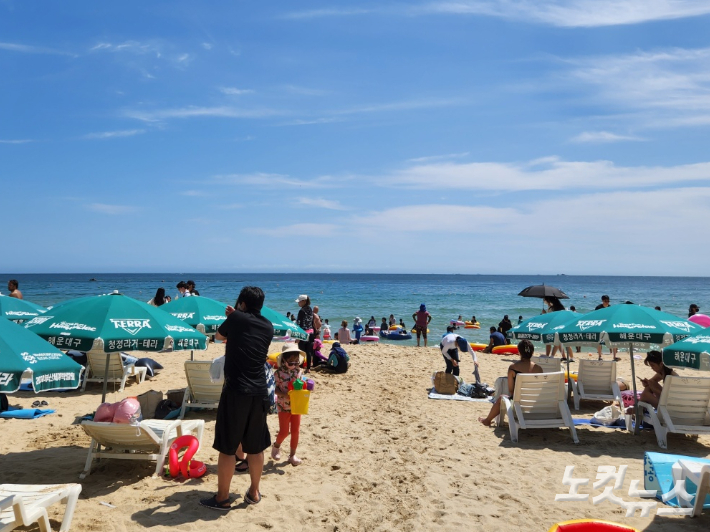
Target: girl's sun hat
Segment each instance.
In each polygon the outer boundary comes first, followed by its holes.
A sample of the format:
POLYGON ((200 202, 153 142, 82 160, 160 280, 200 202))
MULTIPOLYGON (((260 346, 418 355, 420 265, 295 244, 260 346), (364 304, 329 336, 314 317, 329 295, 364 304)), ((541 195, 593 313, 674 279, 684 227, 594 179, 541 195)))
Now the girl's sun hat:
POLYGON ((290 355, 298 353, 299 357, 299 367, 305 360, 305 352, 299 349, 297 345, 293 343, 285 343, 282 347, 281 353, 277 358, 277 365, 279 366, 282 364, 282 360, 290 355))

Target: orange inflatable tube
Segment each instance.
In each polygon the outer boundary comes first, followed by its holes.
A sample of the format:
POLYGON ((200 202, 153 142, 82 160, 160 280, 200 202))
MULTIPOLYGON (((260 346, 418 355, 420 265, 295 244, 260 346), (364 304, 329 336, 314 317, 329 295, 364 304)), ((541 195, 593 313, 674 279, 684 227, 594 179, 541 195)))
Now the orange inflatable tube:
POLYGON ((487 346, 489 344, 479 343, 470 343, 471 348, 475 351, 480 351, 484 350, 487 346))
POLYGON ((181 474, 185 479, 192 478, 198 478, 204 475, 206 471, 206 467, 203 462, 191 460, 199 448, 199 442, 195 436, 189 435, 183 435, 175 440, 170 446, 169 455, 169 472, 171 477, 174 478, 181 474), (187 448, 181 460, 178 454, 182 448, 187 448))
POLYGON ((519 353, 517 345, 501 345, 493 347, 492 352, 494 354, 517 354, 519 353))

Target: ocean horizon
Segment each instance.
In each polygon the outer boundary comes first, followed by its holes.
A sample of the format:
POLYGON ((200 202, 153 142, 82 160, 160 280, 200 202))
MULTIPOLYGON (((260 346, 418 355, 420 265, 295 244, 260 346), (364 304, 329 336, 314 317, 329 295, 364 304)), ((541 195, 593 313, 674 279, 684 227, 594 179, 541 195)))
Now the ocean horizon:
POLYGON ((308 293, 314 306, 319 306, 321 317, 329 320, 332 329, 337 330, 342 320, 347 320, 350 328, 356 315, 366 322, 373 315, 378 322, 393 313, 398 321, 401 317, 409 327, 413 325, 412 315, 423 302, 432 315, 431 338, 438 339, 451 320, 461 316, 467 320, 475 315, 482 328, 478 330, 467 329, 464 334, 470 341, 487 341, 488 327, 497 325, 506 313, 515 324, 520 316, 527 318, 541 313, 542 299, 519 297, 518 293, 530 285, 545 284, 561 288, 570 298, 562 301, 567 309, 573 304, 578 312, 590 312, 599 303, 601 295, 609 295, 613 304, 629 301, 650 307, 661 306, 663 310, 682 318, 686 318, 689 303, 699 304, 702 313, 710 302, 710 277, 636 276, 511 275, 458 274, 264 273, 96 273, 2 274, 5 279, 16 278, 25 299, 46 307, 74 298, 116 292, 145 301, 151 299, 159 287, 165 288, 167 294, 176 297, 178 281, 194 280, 200 295, 233 305, 242 286, 259 285, 266 294, 266 305, 282 313, 297 312, 296 296, 308 293))

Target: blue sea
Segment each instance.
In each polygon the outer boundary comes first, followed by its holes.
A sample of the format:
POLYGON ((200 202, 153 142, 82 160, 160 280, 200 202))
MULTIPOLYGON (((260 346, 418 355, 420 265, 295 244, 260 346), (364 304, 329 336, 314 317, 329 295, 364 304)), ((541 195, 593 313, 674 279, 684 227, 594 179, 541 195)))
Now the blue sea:
MULTIPOLYGON (((628 301, 651 307, 661 306, 663 310, 684 318, 690 303, 699 304, 702 313, 710 312, 710 278, 667 277, 544 276, 526 275, 450 275, 326 274, 89 274, 3 274, 2 279, 16 278, 26 299, 43 306, 50 306, 72 298, 109 293, 115 290, 143 301, 150 300, 158 287, 165 287, 166 293, 176 297, 176 284, 181 280, 194 280, 201 295, 233 305, 242 286, 253 285, 261 287, 266 293, 266 305, 283 313, 298 311, 295 299, 300 294, 309 294, 313 305, 319 305, 322 319, 328 318, 334 332, 344 318, 352 328, 353 317, 360 316, 365 323, 373 315, 378 322, 391 314, 403 319, 408 326, 413 326, 412 315, 423 302, 432 316, 431 337, 438 339, 450 321, 461 314, 466 320, 475 315, 481 325, 481 330, 460 330, 471 341, 488 342, 488 327, 497 324, 506 313, 515 324, 519 315, 527 318, 541 313, 542 299, 517 296, 526 286, 544 284, 560 288, 571 298, 563 301, 566 307, 574 305, 578 312, 591 311, 600 302, 601 294, 609 294, 613 304, 628 301)), ((415 340, 399 342, 410 346, 415 340)))

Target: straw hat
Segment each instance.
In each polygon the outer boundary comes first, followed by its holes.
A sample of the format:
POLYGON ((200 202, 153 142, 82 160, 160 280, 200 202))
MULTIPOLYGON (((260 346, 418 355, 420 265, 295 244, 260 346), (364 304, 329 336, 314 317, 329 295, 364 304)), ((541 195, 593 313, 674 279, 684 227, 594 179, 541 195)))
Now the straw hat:
POLYGON ((297 353, 299 354, 299 366, 302 365, 305 360, 305 352, 299 349, 295 343, 285 343, 282 347, 281 352, 277 359, 277 367, 281 366, 283 357, 286 355, 297 353))

